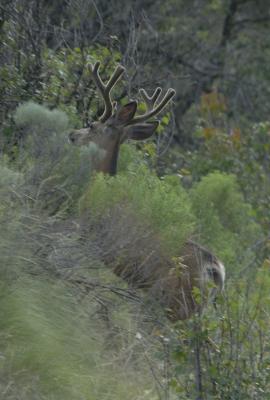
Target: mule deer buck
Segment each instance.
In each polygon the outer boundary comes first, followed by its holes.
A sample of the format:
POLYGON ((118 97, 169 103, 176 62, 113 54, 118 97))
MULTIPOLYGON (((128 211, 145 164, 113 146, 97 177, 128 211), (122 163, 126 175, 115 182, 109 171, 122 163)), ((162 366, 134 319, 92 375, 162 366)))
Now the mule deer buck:
MULTIPOLYGON (((157 293, 156 297, 169 311, 169 317, 173 320, 184 320, 196 312, 200 312, 208 301, 209 297, 213 299, 219 291, 223 289, 225 277, 225 269, 222 263, 209 251, 195 242, 188 240, 182 248, 182 259, 180 271, 176 271, 171 262, 167 260, 158 261, 155 268, 151 268, 147 271, 138 271, 136 267, 120 265, 114 267, 114 272, 135 287, 147 287, 157 293), (201 297, 200 301, 194 294, 194 288, 200 289, 201 297)), ((162 90, 159 86, 150 97, 143 88, 139 92, 148 109, 144 114, 136 115, 138 102, 131 100, 125 105, 119 107, 111 98, 111 91, 126 69, 122 66, 118 65, 106 85, 102 80, 99 73, 100 62, 96 62, 94 66, 90 65, 93 80, 104 102, 104 111, 99 120, 91 123, 89 127, 73 131, 69 136, 70 142, 77 145, 86 145, 92 142, 105 151, 105 156, 94 165, 97 171, 114 175, 117 171, 117 162, 120 146, 126 139, 143 140, 151 137, 159 125, 159 121, 154 119, 168 104, 175 95, 175 89, 169 88, 166 93, 160 100, 162 90)), ((147 269, 147 264, 143 268, 147 269)))

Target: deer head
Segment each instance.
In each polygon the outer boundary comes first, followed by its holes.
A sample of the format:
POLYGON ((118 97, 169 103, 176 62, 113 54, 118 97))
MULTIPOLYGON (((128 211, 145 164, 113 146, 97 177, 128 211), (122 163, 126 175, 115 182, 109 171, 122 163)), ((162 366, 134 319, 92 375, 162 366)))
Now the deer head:
POLYGON ((137 101, 130 101, 123 106, 119 106, 111 100, 111 91, 123 74, 126 69, 122 66, 117 66, 114 72, 106 84, 103 82, 99 74, 100 62, 96 62, 94 66, 90 65, 93 80, 104 102, 104 111, 98 121, 91 123, 89 127, 71 132, 69 138, 71 143, 79 145, 85 145, 92 142, 98 145, 101 149, 105 150, 105 154, 103 158, 96 166, 96 170, 113 175, 116 174, 117 166, 117 160, 120 146, 126 139, 143 140, 148 138, 154 134, 160 122, 152 119, 161 112, 175 95, 175 91, 171 87, 160 101, 162 89, 158 87, 154 92, 152 96, 149 96, 144 89, 140 89, 140 94, 147 107, 147 111, 143 114, 139 115, 135 115, 137 110, 137 101))

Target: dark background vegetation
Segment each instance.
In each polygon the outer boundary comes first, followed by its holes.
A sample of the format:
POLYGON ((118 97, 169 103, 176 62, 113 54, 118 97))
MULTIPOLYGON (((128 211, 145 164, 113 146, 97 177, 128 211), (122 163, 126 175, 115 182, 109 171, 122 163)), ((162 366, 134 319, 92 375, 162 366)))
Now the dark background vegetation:
POLYGON ((106 0, 2 0, 0 6, 0 218, 0 273, 1 277, 0 392, 3 399, 264 399, 270 398, 270 338, 269 334, 270 250, 269 232, 270 218, 270 122, 269 118, 270 76, 270 4, 264 0, 146 0, 142 1, 106 0), (162 118, 159 130, 153 139, 141 145, 127 144, 121 151, 118 176, 114 179, 102 176, 92 177, 91 165, 100 154, 96 147, 74 148, 66 141, 70 128, 87 126, 102 110, 87 64, 102 61, 102 77, 108 77, 118 62, 126 67, 124 79, 114 91, 114 97, 119 103, 138 96, 139 87, 151 92, 158 86, 176 89, 174 101, 162 118), (168 257, 176 264, 181 262, 181 245, 190 237, 209 247, 223 260, 227 271, 226 289, 215 310, 211 305, 202 316, 195 316, 189 321, 172 324, 167 319, 154 287, 150 294, 129 288, 111 272, 118 263, 146 265, 149 270, 168 257))

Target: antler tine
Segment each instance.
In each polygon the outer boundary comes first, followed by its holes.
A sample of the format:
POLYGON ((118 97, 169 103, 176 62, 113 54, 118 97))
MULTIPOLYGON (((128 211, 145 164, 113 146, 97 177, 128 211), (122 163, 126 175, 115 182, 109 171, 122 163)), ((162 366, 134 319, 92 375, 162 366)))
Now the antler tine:
POLYGON ((91 69, 93 79, 104 101, 104 111, 102 115, 99 119, 101 122, 105 122, 112 114, 114 105, 113 107, 112 101, 110 96, 112 88, 113 88, 124 72, 125 68, 123 66, 119 65, 116 67, 107 84, 103 82, 99 74, 100 61, 97 61, 94 66, 90 64, 90 71, 91 69))
POLYGON ((161 92, 161 88, 157 88, 154 93, 152 97, 148 96, 144 89, 140 89, 140 93, 146 102, 147 106, 150 109, 145 114, 139 115, 135 117, 130 121, 129 125, 133 125, 139 123, 144 122, 156 115, 158 115, 165 107, 174 96, 176 92, 173 88, 168 89, 165 95, 159 104, 156 105, 156 104, 161 92))
POLYGON ((138 90, 143 100, 146 104, 148 109, 149 110, 153 109, 160 96, 161 92, 162 94, 162 89, 159 87, 157 87, 152 96, 149 96, 145 90, 145 89, 142 88, 138 90))

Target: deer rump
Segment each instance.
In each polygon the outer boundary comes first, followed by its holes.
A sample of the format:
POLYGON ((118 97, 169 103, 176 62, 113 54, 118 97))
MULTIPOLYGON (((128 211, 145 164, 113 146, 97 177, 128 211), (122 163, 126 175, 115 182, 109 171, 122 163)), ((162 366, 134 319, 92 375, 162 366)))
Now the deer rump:
POLYGON ((114 273, 127 282, 129 286, 136 288, 147 289, 149 297, 155 299, 162 307, 166 309, 167 315, 171 321, 184 320, 191 317, 195 313, 201 313, 203 309, 210 301, 214 302, 218 293, 223 290, 225 278, 225 269, 223 265, 210 251, 198 244, 192 241, 186 241, 181 251, 182 255, 180 265, 175 265, 171 260, 163 256, 159 250, 153 251, 151 255, 143 261, 138 255, 139 260, 133 260, 133 263, 126 263, 111 264, 114 273))

